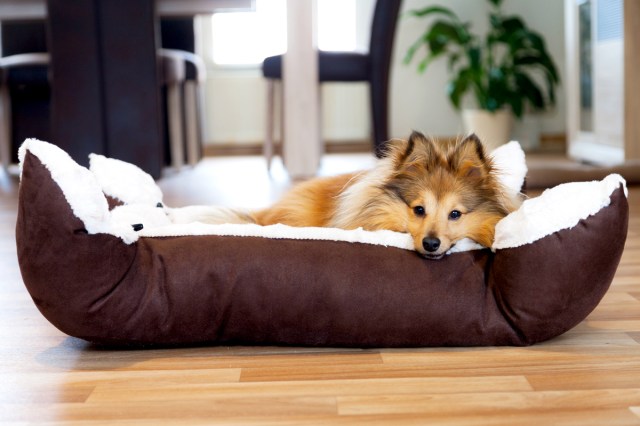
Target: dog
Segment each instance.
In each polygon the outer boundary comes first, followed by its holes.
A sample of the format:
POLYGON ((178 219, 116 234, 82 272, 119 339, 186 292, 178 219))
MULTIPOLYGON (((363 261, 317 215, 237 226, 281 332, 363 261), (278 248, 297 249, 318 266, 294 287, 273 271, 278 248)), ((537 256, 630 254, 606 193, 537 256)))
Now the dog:
POLYGON ((365 172, 313 179, 297 185, 272 207, 248 213, 250 221, 260 225, 283 224, 298 227, 334 227, 346 229, 387 230, 411 234, 416 252, 428 259, 441 259, 460 239, 469 238, 488 248, 493 242, 496 223, 519 206, 520 200, 506 195, 497 177, 497 171, 478 137, 474 133, 458 141, 437 142, 414 130, 408 140, 393 140, 388 142, 385 155, 373 169, 365 172))

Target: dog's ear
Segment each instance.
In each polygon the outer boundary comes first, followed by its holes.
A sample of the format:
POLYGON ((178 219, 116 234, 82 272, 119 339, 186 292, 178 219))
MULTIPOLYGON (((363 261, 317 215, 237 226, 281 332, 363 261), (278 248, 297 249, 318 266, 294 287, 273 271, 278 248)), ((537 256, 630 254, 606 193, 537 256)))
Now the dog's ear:
POLYGON ((439 151, 436 146, 434 140, 417 131, 413 131, 409 139, 413 146, 413 152, 419 153, 419 155, 425 158, 430 159, 437 159, 439 151))
POLYGON ((427 137, 421 133, 414 130, 408 140, 398 139, 393 139, 388 142, 385 148, 385 157, 392 159, 395 167, 397 168, 407 161, 415 151, 417 147, 419 147, 428 141, 427 137))
POLYGON ((386 142, 383 153, 383 157, 391 159, 394 165, 402 163, 407 156, 411 153, 413 149, 413 145, 409 141, 400 139, 392 139, 386 142))
POLYGON ((413 131, 407 141, 396 139, 388 142, 385 156, 393 159, 393 162, 396 168, 415 159, 416 155, 426 156, 428 158, 435 156, 437 152, 436 148, 432 139, 417 131, 413 131))
POLYGON ((460 142, 457 145, 450 162, 459 176, 474 178, 484 178, 490 173, 491 169, 490 163, 487 159, 482 142, 476 135, 472 133, 460 142))

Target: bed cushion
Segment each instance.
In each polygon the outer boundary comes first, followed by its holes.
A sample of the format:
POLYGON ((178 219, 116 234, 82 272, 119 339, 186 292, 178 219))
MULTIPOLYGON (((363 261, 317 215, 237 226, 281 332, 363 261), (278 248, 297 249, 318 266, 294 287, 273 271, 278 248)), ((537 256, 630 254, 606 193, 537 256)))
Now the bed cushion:
POLYGON ((454 253, 438 261, 426 260, 402 244, 402 236, 355 231, 346 238, 315 239, 300 233, 269 235, 253 231, 239 236, 199 223, 174 223, 172 210, 162 204, 160 192, 139 203, 137 196, 111 204, 111 210, 99 175, 81 167, 54 145, 29 140, 21 149, 21 181, 16 235, 19 262, 25 284, 41 314, 64 333, 97 343, 125 345, 245 344, 269 344, 371 347, 428 346, 526 345, 556 337, 579 323, 596 307, 610 285, 623 251, 627 231, 628 209, 624 179, 614 175, 602 181, 552 189, 524 203, 522 208, 499 223, 495 247, 454 253), (557 219, 566 209, 554 207, 559 192, 562 199, 570 192, 579 202, 570 219, 557 219), (541 216, 558 225, 538 232, 541 216), (142 230, 135 231, 130 220, 148 220, 142 230), (123 206, 126 214, 116 212, 123 206))

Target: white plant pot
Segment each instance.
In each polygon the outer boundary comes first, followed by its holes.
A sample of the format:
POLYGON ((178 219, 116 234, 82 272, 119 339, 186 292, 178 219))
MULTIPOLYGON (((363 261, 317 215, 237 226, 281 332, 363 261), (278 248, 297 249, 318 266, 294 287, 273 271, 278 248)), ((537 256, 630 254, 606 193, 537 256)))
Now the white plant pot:
POLYGON ((513 138, 519 142, 522 148, 526 151, 534 151, 540 148, 541 142, 541 122, 539 114, 525 114, 519 122, 514 124, 513 134, 513 138))
POLYGON ((494 113, 485 110, 477 109, 463 109, 462 114, 464 128, 467 133, 475 133, 484 144, 488 152, 489 152, 501 145, 510 141, 513 124, 513 116, 511 111, 507 109, 500 110, 494 113))

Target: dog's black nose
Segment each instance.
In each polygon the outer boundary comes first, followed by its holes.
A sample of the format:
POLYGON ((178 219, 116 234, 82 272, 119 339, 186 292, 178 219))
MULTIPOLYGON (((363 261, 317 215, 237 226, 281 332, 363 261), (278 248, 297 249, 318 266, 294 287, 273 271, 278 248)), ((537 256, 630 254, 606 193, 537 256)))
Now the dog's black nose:
POLYGON ((423 239, 422 243, 424 248, 427 252, 434 252, 438 250, 440 246, 441 242, 438 238, 428 237, 423 239))

